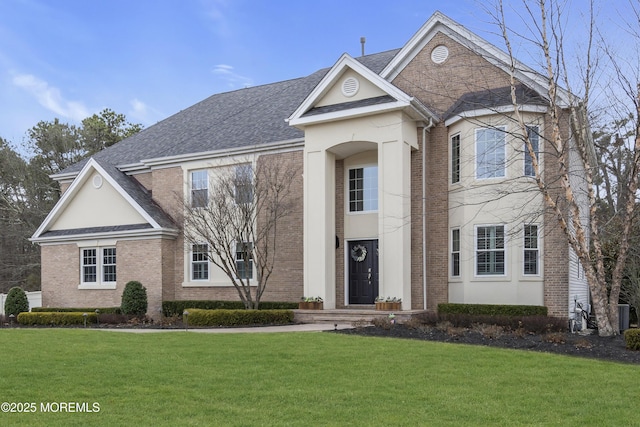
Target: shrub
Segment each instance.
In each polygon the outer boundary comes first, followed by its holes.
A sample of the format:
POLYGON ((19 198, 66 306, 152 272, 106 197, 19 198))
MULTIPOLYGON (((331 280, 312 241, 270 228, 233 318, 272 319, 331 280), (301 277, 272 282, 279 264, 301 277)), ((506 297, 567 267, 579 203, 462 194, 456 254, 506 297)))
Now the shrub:
POLYGON ((566 319, 546 316, 546 315, 519 316, 511 315, 482 315, 462 314, 434 313, 429 312, 417 314, 412 316, 414 328, 419 321, 425 325, 434 326, 442 322, 449 322, 453 327, 460 328, 473 328, 473 324, 480 324, 495 325, 503 327, 507 330, 521 334, 527 333, 542 334, 552 332, 565 332, 568 327, 566 319))
POLYGON ((87 307, 83 308, 73 307, 35 307, 30 310, 33 312, 68 312, 95 313, 96 310, 99 310, 99 315, 106 314, 121 314, 121 307, 87 307))
MULTIPOLYGON (((240 301, 228 301, 206 300, 179 300, 177 301, 164 301, 162 304, 163 316, 167 317, 182 316, 184 310, 190 308, 214 310, 215 309, 232 309, 241 310, 245 309, 244 304, 240 301)), ((259 306, 259 310, 269 310, 282 309, 289 310, 298 308, 298 302, 261 302, 259 306)))
POLYGON ((147 313, 148 304, 146 288, 138 281, 130 281, 125 286, 122 296, 121 310, 123 314, 127 314, 139 316, 143 316, 147 313))
POLYGON ((192 308, 187 308, 188 316, 188 324, 194 326, 235 326, 258 325, 281 324, 288 324, 293 322, 294 315, 292 310, 247 310, 243 309, 237 310, 219 309, 211 310, 192 308))
MULTIPOLYGON (((78 325, 83 325, 85 320, 85 313, 75 312, 23 312, 18 315, 17 319, 20 324, 29 326, 36 325, 51 325, 55 326, 78 325)), ((96 323, 96 314, 94 313, 88 312, 86 317, 87 323, 96 323)))
POLYGON ((624 333, 624 337, 627 349, 632 350, 640 350, 640 329, 627 329, 624 333))
POLYGON ((461 314, 478 315, 501 316, 533 316, 540 315, 545 316, 549 313, 547 307, 543 306, 517 305, 503 305, 481 304, 468 304, 446 303, 438 304, 438 314, 461 314))
POLYGON ((29 304, 25 291, 18 287, 14 287, 9 290, 6 298, 5 305, 5 313, 7 316, 12 314, 16 316, 23 312, 29 312, 29 304))

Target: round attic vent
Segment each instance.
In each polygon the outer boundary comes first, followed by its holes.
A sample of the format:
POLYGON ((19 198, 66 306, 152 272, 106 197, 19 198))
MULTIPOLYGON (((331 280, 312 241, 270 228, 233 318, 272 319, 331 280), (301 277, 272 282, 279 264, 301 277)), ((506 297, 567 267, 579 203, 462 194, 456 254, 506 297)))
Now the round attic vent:
POLYGON ((97 174, 93 176, 92 181, 94 188, 98 189, 102 187, 103 181, 102 177, 99 175, 97 174))
POLYGON ((343 95, 347 97, 351 97, 353 96, 358 92, 359 88, 359 82, 356 78, 352 77, 347 77, 349 78, 345 79, 342 85, 342 91, 343 95))
POLYGON ((438 45, 432 50, 431 54, 431 58, 434 63, 439 64, 443 63, 448 58, 449 52, 447 47, 443 45, 438 45))

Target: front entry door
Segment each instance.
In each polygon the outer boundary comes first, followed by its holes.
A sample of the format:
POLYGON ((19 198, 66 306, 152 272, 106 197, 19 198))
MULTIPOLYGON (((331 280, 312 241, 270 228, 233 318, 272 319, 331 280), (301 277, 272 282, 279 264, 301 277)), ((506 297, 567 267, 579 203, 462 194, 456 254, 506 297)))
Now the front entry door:
POLYGON ((349 242, 348 249, 349 304, 375 304, 375 299, 378 295, 378 240, 361 240, 349 242))

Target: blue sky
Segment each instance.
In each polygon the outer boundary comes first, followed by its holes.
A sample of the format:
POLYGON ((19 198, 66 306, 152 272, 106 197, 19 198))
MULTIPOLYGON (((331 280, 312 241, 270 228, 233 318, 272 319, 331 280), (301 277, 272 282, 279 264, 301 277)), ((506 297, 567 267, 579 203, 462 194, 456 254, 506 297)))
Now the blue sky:
MULTIPOLYGON (((57 117, 64 122, 75 123, 106 108, 125 114, 129 121, 149 126, 215 93, 304 76, 332 65, 344 51, 354 56, 360 55, 360 37, 365 35, 367 54, 402 47, 435 11, 439 10, 484 38, 502 47, 501 40, 493 34, 495 28, 477 0, 434 1, 430 0, 179 0, 0 0, 0 137, 20 146, 26 136, 26 131, 42 120, 49 121, 57 117)), ((587 1, 575 0, 581 6, 587 1)))

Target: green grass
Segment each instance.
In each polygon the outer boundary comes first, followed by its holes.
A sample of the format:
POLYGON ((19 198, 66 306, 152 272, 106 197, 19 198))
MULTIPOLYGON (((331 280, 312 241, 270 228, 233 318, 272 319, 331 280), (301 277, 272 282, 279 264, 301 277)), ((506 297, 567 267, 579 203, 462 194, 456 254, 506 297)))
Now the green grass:
POLYGON ((0 331, 1 362, 0 381, 1 402, 37 403, 38 413, 0 413, 0 425, 110 425, 214 425, 226 426, 285 425, 306 426, 329 425, 456 425, 542 425, 637 425, 639 367, 556 355, 449 344, 316 333, 252 334, 209 334, 190 332, 139 334, 77 329, 19 330, 4 329, 0 331), (98 402, 99 413, 40 413, 41 402, 98 402))

